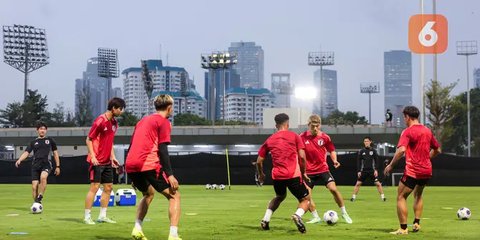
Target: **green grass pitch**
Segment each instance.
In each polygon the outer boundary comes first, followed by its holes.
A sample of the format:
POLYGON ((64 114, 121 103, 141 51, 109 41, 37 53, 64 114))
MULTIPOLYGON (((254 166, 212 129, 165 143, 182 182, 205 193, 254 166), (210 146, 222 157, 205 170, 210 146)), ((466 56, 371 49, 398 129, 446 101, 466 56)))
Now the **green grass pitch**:
MULTIPOLYGON (((362 187, 355 203, 349 202, 353 186, 339 186, 345 200, 347 209, 353 220, 353 224, 346 224, 341 218, 335 226, 329 226, 324 223, 311 225, 307 224, 307 234, 299 234, 290 218, 296 207, 296 201, 290 193, 280 207, 274 214, 270 223, 270 231, 260 231, 259 223, 264 214, 267 203, 274 195, 272 186, 257 187, 253 186, 232 186, 232 190, 206 190, 200 185, 181 186, 182 212, 179 229, 179 233, 184 240, 220 239, 335 239, 480 239, 480 187, 427 187, 425 191, 424 212, 421 222, 422 228, 419 233, 411 233, 407 236, 394 236, 387 233, 398 228, 395 199, 396 187, 385 187, 387 202, 382 202, 375 188, 371 186, 362 187), (469 207, 473 213, 470 220, 457 220, 456 211, 461 207, 469 207)), ((31 186, 27 184, 0 184, 0 239, 103 239, 116 240, 129 239, 135 217, 136 207, 117 206, 108 208, 108 216, 116 220, 118 224, 97 224, 92 226, 83 224, 84 200, 89 185, 49 185, 43 202, 44 210, 42 214, 30 214, 31 198, 31 186), (25 235, 12 235, 12 231, 29 233, 25 235)), ((149 239, 167 239, 169 228, 167 209, 167 201, 158 193, 150 207, 144 226, 144 232, 149 239)), ((313 196, 316 201, 319 213, 332 209, 340 213, 330 193, 324 187, 315 187, 313 196)), ((409 211, 409 224, 413 221, 412 196, 408 199, 409 211)), ((99 209, 94 206, 91 216, 96 219, 99 209)), ((304 216, 305 221, 310 220, 311 214, 307 212, 304 216)), ((114 185, 115 189, 130 187, 125 185, 114 185)))

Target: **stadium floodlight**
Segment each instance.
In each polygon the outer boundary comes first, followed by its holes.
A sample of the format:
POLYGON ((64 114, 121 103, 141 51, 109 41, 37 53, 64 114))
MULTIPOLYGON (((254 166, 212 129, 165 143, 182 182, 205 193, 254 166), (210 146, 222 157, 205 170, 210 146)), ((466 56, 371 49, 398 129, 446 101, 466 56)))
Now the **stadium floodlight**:
POLYGON ((471 155, 471 137, 470 104, 470 95, 469 74, 469 57, 470 55, 474 55, 478 54, 477 41, 473 40, 474 41, 457 41, 456 43, 457 51, 457 55, 462 55, 466 57, 466 72, 467 78, 466 76, 467 84, 467 135, 468 157, 472 156, 471 155))
POLYGON ((49 58, 46 35, 45 29, 36 28, 32 26, 16 24, 12 26, 3 26, 4 61, 4 62, 18 70, 24 74, 24 102, 26 98, 28 89, 28 77, 29 73, 34 71, 48 64, 49 64, 49 58))
MULTIPOLYGON (((330 51, 331 52, 309 52, 308 55, 308 64, 311 66, 320 66, 320 83, 318 87, 319 87, 320 96, 319 103, 319 112, 321 117, 323 117, 322 95, 322 91, 323 71, 323 66, 335 65, 334 64, 334 52, 330 51)), ((315 107, 314 105, 314 109, 315 111, 315 107)))
POLYGON ((117 78, 119 75, 118 53, 117 49, 105 48, 98 48, 98 76, 103 77, 107 79, 107 99, 112 99, 112 78, 117 78))
POLYGON ((317 97, 317 93, 316 88, 312 87, 296 87, 294 91, 294 97, 303 100, 311 100, 316 98, 317 97))
POLYGON ((371 119, 371 94, 374 93, 380 93, 380 83, 378 82, 362 82, 364 83, 360 83, 360 92, 363 93, 368 93, 369 95, 369 123, 372 124, 371 119))
POLYGON ((212 126, 216 125, 215 124, 216 102, 216 98, 215 94, 216 90, 215 77, 215 69, 223 69, 221 83, 223 91, 222 96, 223 101, 222 106, 222 115, 223 125, 225 125, 226 108, 225 104, 226 98, 226 88, 225 90, 226 82, 225 73, 228 68, 232 65, 237 64, 237 55, 233 53, 227 52, 214 52, 210 54, 201 54, 201 67, 209 70, 211 78, 209 93, 210 117, 212 121, 212 126))

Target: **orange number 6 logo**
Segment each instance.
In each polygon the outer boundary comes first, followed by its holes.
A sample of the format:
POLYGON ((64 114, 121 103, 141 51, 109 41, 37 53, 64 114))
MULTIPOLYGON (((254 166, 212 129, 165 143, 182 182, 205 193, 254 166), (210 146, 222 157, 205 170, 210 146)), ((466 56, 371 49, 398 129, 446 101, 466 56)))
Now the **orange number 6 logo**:
POLYGON ((422 15, 421 14, 410 17, 409 24, 409 32, 408 41, 410 50, 415 53, 425 54, 428 53, 442 53, 446 51, 448 44, 448 24, 447 20, 443 15, 433 14, 426 14, 422 15))

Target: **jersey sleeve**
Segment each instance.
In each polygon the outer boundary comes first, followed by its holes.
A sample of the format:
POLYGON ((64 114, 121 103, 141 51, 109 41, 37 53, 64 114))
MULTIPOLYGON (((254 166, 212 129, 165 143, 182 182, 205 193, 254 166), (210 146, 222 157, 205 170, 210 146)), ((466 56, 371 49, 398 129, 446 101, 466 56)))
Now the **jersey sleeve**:
POLYGON ((326 150, 329 152, 335 151, 335 147, 330 137, 327 135, 325 139, 326 140, 325 145, 326 150))
POLYGON ((260 148, 258 152, 258 156, 263 157, 261 158, 265 158, 268 152, 268 150, 266 142, 260 147, 260 148))
POLYGON ((55 141, 53 140, 55 139, 49 138, 50 139, 51 149, 52 151, 56 151, 57 149, 57 145, 55 141))
POLYGON ((437 140, 433 134, 432 132, 432 137, 430 143, 430 147, 431 149, 435 149, 435 150, 439 148, 440 146, 437 140))
POLYGON ((399 148, 403 146, 403 147, 407 147, 409 143, 410 139, 409 140, 409 135, 407 130, 404 130, 401 135, 399 141, 397 145, 397 148, 399 148))
POLYGON ((26 152, 31 153, 33 149, 33 145, 34 141, 31 141, 25 150, 26 152))
POLYGON ((101 132, 104 126, 103 121, 99 120, 95 120, 89 132, 88 137, 91 139, 95 139, 101 132))
POLYGON ((297 150, 304 149, 305 149, 305 146, 300 136, 296 134, 295 135, 295 140, 297 148, 297 150))
POLYGON ((165 144, 170 144, 171 140, 171 125, 169 121, 165 119, 160 124, 158 130, 158 144, 167 143, 165 144))

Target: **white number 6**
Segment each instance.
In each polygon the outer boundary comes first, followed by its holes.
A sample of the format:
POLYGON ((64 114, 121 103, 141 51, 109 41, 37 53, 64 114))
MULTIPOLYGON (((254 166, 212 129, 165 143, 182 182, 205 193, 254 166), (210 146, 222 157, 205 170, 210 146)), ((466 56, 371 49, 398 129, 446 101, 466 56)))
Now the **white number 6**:
POLYGON ((438 34, 431 28, 434 26, 435 22, 433 21, 428 21, 425 25, 420 32, 418 36, 419 41, 423 46, 428 47, 434 46, 438 39, 438 34), (426 39, 427 34, 428 35, 430 36, 430 39, 426 39))

